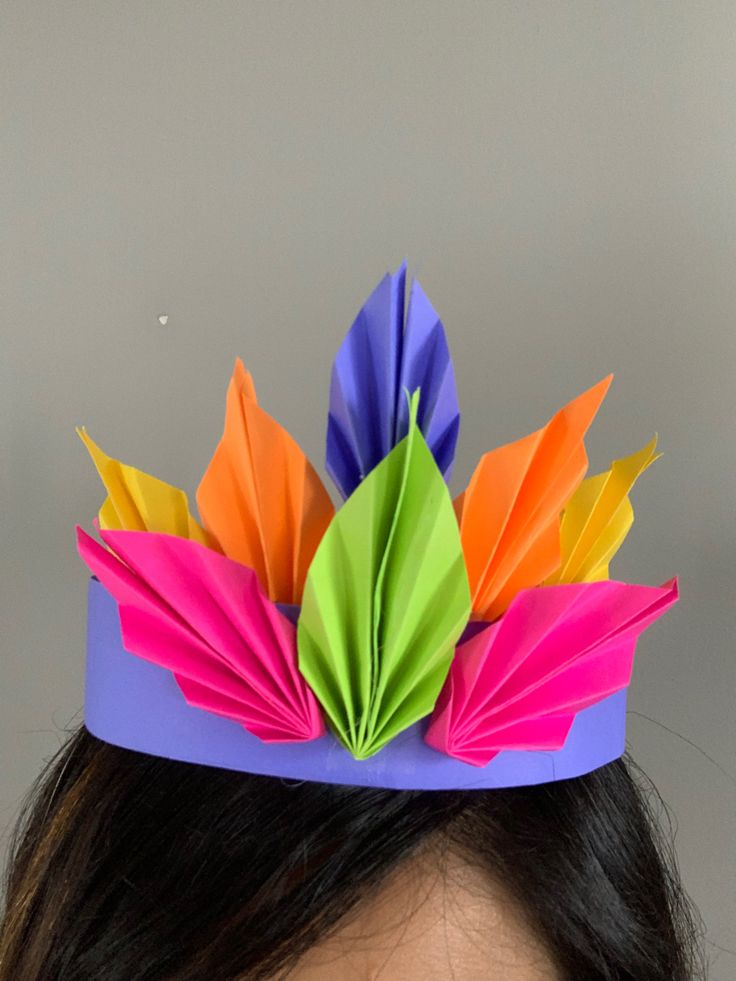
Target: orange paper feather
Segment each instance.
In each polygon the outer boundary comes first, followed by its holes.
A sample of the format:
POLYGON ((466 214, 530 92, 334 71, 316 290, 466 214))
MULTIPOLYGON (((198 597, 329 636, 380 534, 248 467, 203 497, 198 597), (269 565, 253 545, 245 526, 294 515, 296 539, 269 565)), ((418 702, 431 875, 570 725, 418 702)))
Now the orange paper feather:
POLYGON ((517 441, 503 445, 483 455, 465 490, 454 502, 459 524, 472 596, 472 615, 474 619, 493 620, 500 616, 520 590, 538 585, 560 566, 560 514, 587 472, 588 464, 583 438, 604 398, 614 375, 610 374, 558 411, 544 427, 517 441))
POLYGON ((237 357, 228 390, 223 435, 197 489, 196 498, 201 519, 209 532, 215 536, 225 555, 255 570, 271 601, 285 603, 300 603, 307 570, 317 546, 334 514, 334 507, 320 478, 304 453, 286 430, 258 405, 252 377, 237 357))

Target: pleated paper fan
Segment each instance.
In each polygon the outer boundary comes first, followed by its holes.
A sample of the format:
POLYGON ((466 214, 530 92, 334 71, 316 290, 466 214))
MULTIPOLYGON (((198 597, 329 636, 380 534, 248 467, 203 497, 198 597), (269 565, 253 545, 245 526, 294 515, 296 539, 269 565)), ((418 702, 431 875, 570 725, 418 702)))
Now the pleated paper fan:
POLYGON ((235 720, 266 741, 311 740, 325 732, 317 701, 296 668, 295 627, 267 598, 254 571, 195 542, 171 535, 133 531, 101 531, 107 551, 78 527, 78 550, 101 582, 118 600, 124 649, 171 671, 188 703, 235 720))
POLYGON ((641 632, 679 598, 675 578, 658 588, 611 581, 541 587, 520 591, 501 618, 458 647, 449 676, 433 712, 425 740, 431 746, 474 765, 484 766, 502 749, 559 749, 564 743, 576 713, 629 684, 636 641, 641 632))
POLYGON ((411 397, 409 432, 357 487, 334 518, 320 544, 309 571, 298 626, 299 669, 318 696, 341 742, 359 759, 373 755, 394 736, 430 712, 446 676, 456 643, 468 620, 470 598, 458 529, 446 484, 416 422, 420 390, 411 397))

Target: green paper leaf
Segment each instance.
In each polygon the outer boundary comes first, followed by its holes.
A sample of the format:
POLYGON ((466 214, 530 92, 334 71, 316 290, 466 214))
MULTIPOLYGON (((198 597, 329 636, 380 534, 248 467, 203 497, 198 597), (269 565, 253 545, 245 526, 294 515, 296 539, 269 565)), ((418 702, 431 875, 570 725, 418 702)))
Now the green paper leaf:
POLYGON ((470 616, 471 599, 458 525, 447 485, 416 423, 419 389, 409 398, 409 432, 363 480, 336 513, 319 544, 307 574, 297 628, 299 668, 322 705, 336 735, 356 759, 371 757, 397 734, 431 712, 452 661, 455 645, 470 616))

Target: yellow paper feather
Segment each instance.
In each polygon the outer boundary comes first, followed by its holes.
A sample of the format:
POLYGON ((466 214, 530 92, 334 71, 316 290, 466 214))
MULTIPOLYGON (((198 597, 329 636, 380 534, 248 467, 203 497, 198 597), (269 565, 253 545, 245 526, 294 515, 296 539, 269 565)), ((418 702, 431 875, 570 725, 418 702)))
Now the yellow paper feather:
POLYGON ((561 563, 557 571, 543 581, 543 585, 599 581, 609 578, 609 563, 620 547, 633 524, 634 514, 628 495, 636 480, 662 453, 655 454, 657 433, 645 447, 629 456, 613 461, 608 471, 584 479, 563 510, 560 527, 561 563))
POLYGON ((88 450, 108 494, 98 514, 101 529, 126 530, 143 530, 171 534, 196 541, 216 550, 221 551, 213 538, 190 513, 186 492, 107 455, 87 434, 85 427, 81 425, 75 429, 88 450))

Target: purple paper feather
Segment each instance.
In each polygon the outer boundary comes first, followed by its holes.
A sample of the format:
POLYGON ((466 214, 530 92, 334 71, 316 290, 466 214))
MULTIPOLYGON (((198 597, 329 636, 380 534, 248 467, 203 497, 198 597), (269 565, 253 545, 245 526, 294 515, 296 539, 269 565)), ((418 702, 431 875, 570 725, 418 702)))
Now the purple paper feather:
POLYGON ((418 282, 413 280, 405 321, 406 262, 393 274, 386 274, 359 312, 338 351, 332 369, 326 445, 326 468, 343 497, 347 498, 362 480, 407 433, 409 416, 405 389, 410 393, 420 387, 417 423, 446 481, 450 480, 460 420, 453 367, 442 323, 418 282))

